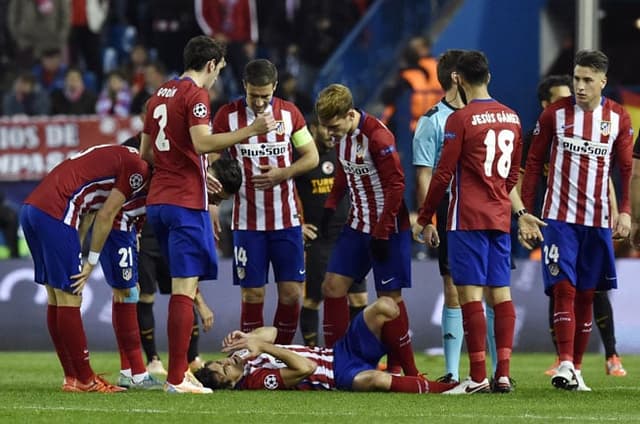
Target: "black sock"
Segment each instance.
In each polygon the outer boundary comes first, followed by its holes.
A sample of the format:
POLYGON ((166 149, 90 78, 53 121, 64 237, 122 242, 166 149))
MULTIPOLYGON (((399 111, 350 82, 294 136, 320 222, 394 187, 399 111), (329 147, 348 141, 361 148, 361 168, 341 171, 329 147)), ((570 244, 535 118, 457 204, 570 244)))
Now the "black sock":
POLYGON ((599 330, 603 345, 604 345, 606 358, 610 358, 612 356, 617 354, 615 346, 616 344, 612 307, 608 295, 606 291, 596 291, 594 295, 593 307, 594 313, 594 319, 599 330))
POLYGON ((194 308, 194 320, 191 335, 189 346, 187 354, 187 358, 189 363, 193 361, 199 354, 198 350, 199 334, 199 324, 197 310, 196 312, 194 308))
POLYGON ((351 306, 350 304, 349 308, 350 316, 350 321, 354 321, 353 320, 357 314, 364 310, 366 307, 366 305, 362 306, 351 306))
POLYGON ((316 346, 318 342, 319 313, 319 311, 315 309, 307 308, 303 306, 300 313, 300 328, 303 336, 305 346, 316 346))
POLYGON ((147 363, 151 362, 155 358, 159 359, 156 347, 155 338, 155 323, 153 309, 153 303, 137 302, 137 315, 142 347, 145 353, 147 359, 147 363))

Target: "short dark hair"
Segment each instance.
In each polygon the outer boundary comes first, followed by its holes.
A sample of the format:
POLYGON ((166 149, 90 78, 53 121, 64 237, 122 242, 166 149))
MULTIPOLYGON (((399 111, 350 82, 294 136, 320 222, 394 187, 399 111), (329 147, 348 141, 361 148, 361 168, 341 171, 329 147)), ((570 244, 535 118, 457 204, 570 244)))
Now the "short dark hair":
POLYGON ((214 361, 207 361, 204 365, 204 367, 194 372, 194 375, 198 381, 203 384, 203 386, 207 387, 213 390, 228 389, 234 387, 222 382, 219 377, 219 374, 213 371, 207 367, 214 361))
POLYGON ((456 65, 456 70, 462 77, 467 82, 472 85, 476 85, 487 84, 489 77, 489 64, 487 58, 481 51, 472 50, 470 51, 466 51, 461 54, 456 65))
POLYGON ((607 56, 601 51, 597 50, 581 50, 576 53, 574 62, 575 66, 588 67, 605 74, 607 73, 609 65, 609 61, 607 56))
POLYGON ((437 74, 438 80, 443 89, 447 92, 452 86, 451 73, 455 71, 458 60, 465 50, 455 49, 450 49, 446 51, 439 57, 437 67, 437 74))
POLYGON ((207 62, 213 59, 218 63, 221 61, 226 53, 226 49, 225 45, 216 40, 204 35, 200 35, 190 39, 184 49, 183 54, 184 70, 189 70, 202 71, 207 62))
POLYGON ((572 80, 571 76, 567 75, 549 75, 541 80, 537 88, 537 94, 539 102, 545 101, 549 102, 551 99, 551 89, 555 87, 566 86, 572 89, 572 80))
POLYGON ((263 86, 276 83, 278 79, 278 74, 276 66, 268 60, 264 59, 256 59, 247 63, 244 69, 243 78, 243 82, 256 86, 263 86))
POLYGON ((216 177, 223 187, 224 191, 228 194, 234 194, 238 192, 242 183, 242 173, 239 164, 235 159, 227 158, 220 158, 209 165, 216 177))

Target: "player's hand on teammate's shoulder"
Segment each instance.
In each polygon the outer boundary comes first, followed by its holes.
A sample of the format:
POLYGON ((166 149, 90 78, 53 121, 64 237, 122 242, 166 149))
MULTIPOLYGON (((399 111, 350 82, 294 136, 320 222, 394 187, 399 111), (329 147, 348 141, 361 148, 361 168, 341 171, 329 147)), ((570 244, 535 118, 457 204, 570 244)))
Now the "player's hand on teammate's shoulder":
POLYGON ((271 113, 263 113, 257 115, 256 118, 250 126, 252 128, 256 135, 264 134, 271 131, 275 130, 277 125, 275 119, 271 113))

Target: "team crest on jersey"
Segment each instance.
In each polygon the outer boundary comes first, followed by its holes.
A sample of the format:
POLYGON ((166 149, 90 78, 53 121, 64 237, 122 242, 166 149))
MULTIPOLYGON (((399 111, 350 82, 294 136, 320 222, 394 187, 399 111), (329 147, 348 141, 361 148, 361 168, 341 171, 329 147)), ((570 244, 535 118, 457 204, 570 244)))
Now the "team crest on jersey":
POLYGON ((602 135, 605 136, 609 136, 611 132, 611 122, 609 121, 601 121, 600 124, 600 130, 602 135))
POLYGON ((362 141, 358 140, 356 144, 356 157, 359 158, 363 158, 365 154, 365 150, 362 141))
POLYGON ((560 270, 558 263, 554 262, 550 263, 549 262, 548 269, 549 273, 553 276, 555 277, 556 276, 559 274, 560 270))
POLYGON ((322 172, 326 175, 330 175, 334 172, 335 168, 335 165, 330 161, 325 161, 324 163, 323 161, 321 168, 322 172))
POLYGON ((246 275, 246 272, 244 267, 237 267, 236 270, 237 275, 238 279, 242 280, 245 279, 246 275))
POLYGON ((274 390, 278 388, 278 384, 277 377, 273 374, 268 374, 264 379, 263 384, 264 382, 264 387, 269 390, 274 390))
POLYGON ((134 190, 136 190, 142 186, 143 182, 143 178, 141 174, 137 173, 130 175, 129 181, 130 187, 134 190))
POLYGON ((123 280, 128 281, 130 281, 131 280, 133 276, 133 272, 132 268, 126 268, 122 269, 122 276, 123 280))
POLYGON ((207 106, 203 103, 197 103, 193 108, 193 115, 197 118, 204 118, 207 116, 208 110, 207 106))
POLYGON ((276 123, 276 127, 275 131, 277 135, 284 135, 286 127, 285 126, 285 122, 282 120, 276 120, 275 123, 276 123))

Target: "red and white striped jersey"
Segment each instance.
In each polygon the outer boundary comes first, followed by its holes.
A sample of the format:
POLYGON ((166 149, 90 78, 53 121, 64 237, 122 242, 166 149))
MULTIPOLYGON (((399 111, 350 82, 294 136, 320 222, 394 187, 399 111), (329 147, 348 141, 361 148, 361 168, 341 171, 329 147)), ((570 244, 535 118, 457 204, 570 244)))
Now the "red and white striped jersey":
MULTIPOLYGON (((300 225, 299 212, 295 200, 293 179, 288 179, 273 187, 265 190, 255 189, 251 178, 261 172, 260 166, 269 165, 273 167, 286 168, 292 164, 294 147, 292 137, 296 132, 306 127, 305 121, 300 111, 293 103, 274 97, 266 112, 272 113, 278 125, 276 130, 263 135, 251 137, 229 148, 229 154, 239 162, 242 172, 242 184, 234 199, 232 218, 232 230, 252 230, 267 231, 284 229, 300 225)), ((255 120, 255 114, 242 98, 219 108, 215 116, 213 125, 215 133, 234 131, 249 125, 255 120)))
POLYGON ((144 188, 150 177, 150 170, 148 164, 140 158, 138 151, 132 148, 116 145, 98 145, 85 150, 73 156, 56 166, 41 182, 24 202, 38 208, 46 213, 70 226, 77 228, 81 217, 90 212, 99 210, 113 189, 117 189, 128 199, 144 188))
POLYGON ((585 226, 606 228, 610 226, 609 179, 614 155, 620 171, 621 195, 618 211, 630 213, 629 192, 632 162, 633 136, 629 115, 622 106, 604 96, 599 106, 594 111, 585 111, 576 105, 572 96, 552 104, 543 111, 537 122, 526 165, 522 188, 522 198, 527 208, 533 208, 535 196, 535 187, 543 171, 544 163, 549 152, 549 171, 543 208, 542 217, 585 226))
POLYGON ((521 154, 521 126, 519 117, 513 110, 493 99, 473 99, 468 105, 450 115, 445 124, 444 142, 440 160, 431 181, 427 195, 422 207, 418 221, 422 226, 429 223, 449 184, 451 185, 451 196, 448 210, 447 229, 453 231, 496 230, 509 233, 511 223, 511 202, 509 196, 511 189, 517 184, 521 154))
POLYGON ((146 192, 140 192, 130 199, 126 201, 114 219, 113 225, 112 229, 120 231, 129 231, 133 230, 134 226, 140 231, 146 215, 146 208, 145 204, 146 200, 146 192))
POLYGON ((390 234, 409 228, 408 213, 403 198, 405 186, 404 174, 396 147, 394 136, 382 122, 359 109, 361 115, 358 127, 352 132, 345 135, 336 145, 339 162, 332 190, 325 203, 325 207, 335 209, 348 187, 351 203, 347 224, 352 228, 363 233, 368 233, 377 238, 388 239, 390 234))
POLYGON ((304 379, 294 387, 290 388, 285 387, 280 370, 287 367, 285 363, 268 354, 263 353, 249 360, 245 364, 243 379, 238 384, 239 389, 252 390, 332 390, 336 388, 333 371, 334 358, 333 349, 322 347, 310 347, 299 345, 277 345, 313 361, 318 365, 313 374, 304 379))

